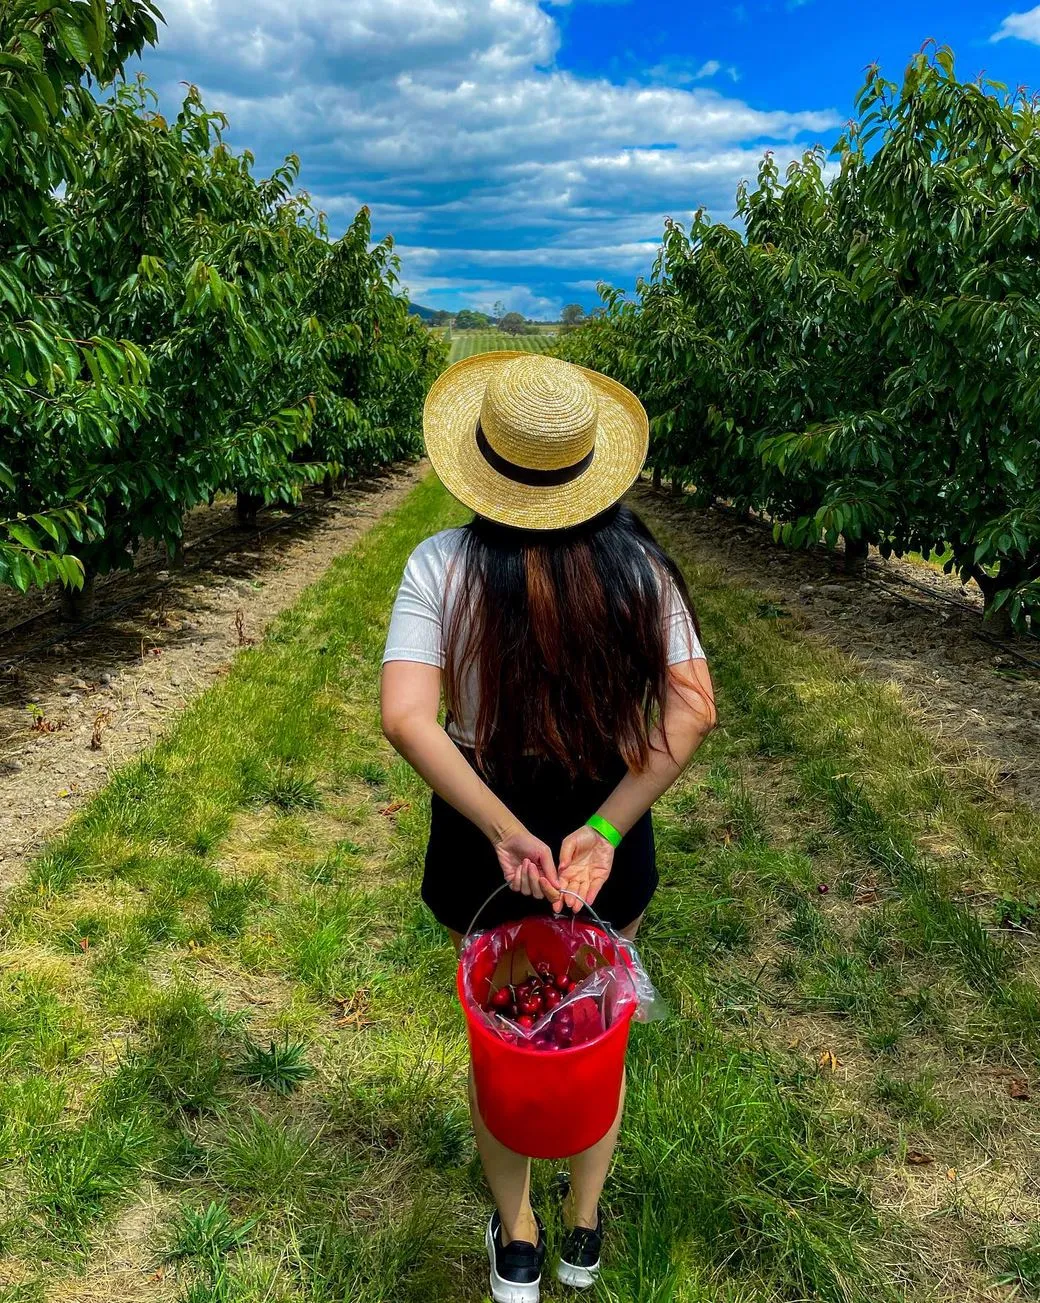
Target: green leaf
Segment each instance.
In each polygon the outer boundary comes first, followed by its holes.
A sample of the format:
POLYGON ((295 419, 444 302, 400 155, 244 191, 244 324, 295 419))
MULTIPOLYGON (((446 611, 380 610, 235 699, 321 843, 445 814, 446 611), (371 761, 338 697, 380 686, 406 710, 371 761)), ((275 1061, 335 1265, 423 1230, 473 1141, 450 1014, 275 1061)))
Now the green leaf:
POLYGON ((75 60, 84 68, 88 66, 91 60, 90 44, 84 31, 74 19, 60 14, 55 20, 55 28, 62 43, 69 54, 75 60))
POLYGON ((2 522, 9 537, 30 551, 35 553, 41 549, 40 539, 26 526, 15 522, 2 522))

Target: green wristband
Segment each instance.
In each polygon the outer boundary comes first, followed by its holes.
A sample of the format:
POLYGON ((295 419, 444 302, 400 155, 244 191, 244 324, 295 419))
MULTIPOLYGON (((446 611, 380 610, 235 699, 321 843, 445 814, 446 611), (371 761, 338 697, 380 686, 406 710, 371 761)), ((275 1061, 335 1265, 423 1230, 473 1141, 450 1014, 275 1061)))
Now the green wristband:
POLYGON ((616 849, 622 840, 622 834, 607 820, 599 814, 594 814, 586 820, 586 825, 598 833, 616 849))

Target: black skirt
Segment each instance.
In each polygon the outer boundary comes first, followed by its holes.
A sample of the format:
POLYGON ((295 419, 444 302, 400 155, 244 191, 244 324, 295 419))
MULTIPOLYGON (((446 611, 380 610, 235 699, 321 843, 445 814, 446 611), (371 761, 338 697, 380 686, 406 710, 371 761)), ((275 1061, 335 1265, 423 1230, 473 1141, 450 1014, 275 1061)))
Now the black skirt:
MULTIPOLYGON (((532 914, 552 912, 549 903, 508 889, 500 892, 481 910, 483 903, 505 880, 492 844, 478 828, 440 797, 433 793, 430 830, 421 895, 437 919, 447 928, 464 934, 479 909, 476 928, 488 928, 532 914)), ((602 779, 571 778, 556 765, 533 757, 509 785, 489 781, 489 786, 526 828, 549 846, 557 862, 563 838, 581 826, 594 813, 627 771, 620 756, 616 768, 602 779)), ((615 853, 611 872, 594 903, 595 912, 618 929, 626 926, 643 914, 658 884, 652 818, 648 810, 624 837, 615 853)), ((475 757, 468 748, 458 748, 475 769, 475 757)))

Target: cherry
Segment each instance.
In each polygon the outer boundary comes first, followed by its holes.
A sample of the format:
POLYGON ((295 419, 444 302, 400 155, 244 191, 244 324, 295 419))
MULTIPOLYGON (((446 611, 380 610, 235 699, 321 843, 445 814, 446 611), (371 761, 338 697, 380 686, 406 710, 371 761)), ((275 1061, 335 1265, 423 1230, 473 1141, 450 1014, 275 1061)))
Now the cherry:
POLYGON ((547 1010, 551 1010, 559 1005, 563 997, 561 992, 554 988, 550 988, 545 992, 544 999, 544 1005, 547 1010))
POLYGON ((535 1021, 534 1017, 525 1012, 520 1014, 516 1019, 517 1025, 525 1029, 529 1029, 533 1028, 535 1021))
POLYGON ((569 992, 573 987, 574 983, 566 974, 556 975, 554 980, 555 986, 558 991, 565 994, 569 992))
POLYGON ((491 1006, 496 1009, 506 1009, 512 1002, 512 995, 508 987, 502 987, 492 994, 490 1002, 491 1006))

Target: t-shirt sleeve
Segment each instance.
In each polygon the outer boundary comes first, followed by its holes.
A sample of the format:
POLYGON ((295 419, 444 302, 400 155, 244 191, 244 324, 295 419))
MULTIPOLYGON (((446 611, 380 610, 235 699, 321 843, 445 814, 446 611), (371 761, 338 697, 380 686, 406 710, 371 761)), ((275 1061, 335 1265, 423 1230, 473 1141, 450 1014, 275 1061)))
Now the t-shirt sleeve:
POLYGON ((442 617, 444 576, 443 567, 437 564, 437 555, 428 539, 413 551, 408 561, 393 605, 383 661, 405 660, 443 668, 445 660, 442 639, 442 617))
POLYGON ((696 633, 691 615, 671 575, 666 575, 664 599, 665 613, 665 636, 668 652, 668 664, 672 665, 699 658, 707 659, 696 633))

